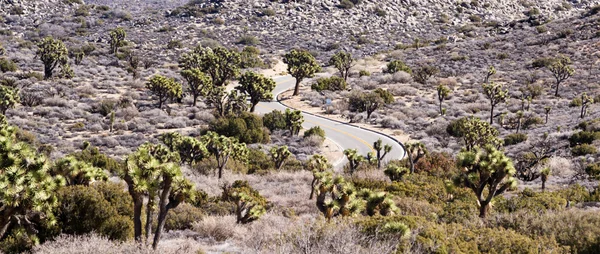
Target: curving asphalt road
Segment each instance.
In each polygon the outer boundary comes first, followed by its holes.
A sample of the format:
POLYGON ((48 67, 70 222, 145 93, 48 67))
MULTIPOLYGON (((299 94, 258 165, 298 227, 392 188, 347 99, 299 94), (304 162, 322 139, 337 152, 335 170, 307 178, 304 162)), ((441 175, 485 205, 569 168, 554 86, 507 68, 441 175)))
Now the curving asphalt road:
MULTIPOLYGON (((328 119, 308 113, 303 112, 304 119, 303 128, 307 129, 317 125, 325 130, 327 138, 336 143, 343 149, 357 149, 359 153, 365 156, 369 152, 374 151, 372 146, 375 141, 382 138, 383 144, 392 144, 392 151, 384 159, 385 162, 393 159, 402 159, 405 154, 402 144, 395 140, 387 136, 344 123, 328 119)), ((293 88, 295 84, 295 79, 289 75, 276 77, 274 79, 277 85, 273 92, 274 100, 270 102, 260 102, 255 109, 257 114, 264 114, 276 110, 284 111, 288 107, 277 101, 278 95, 285 91, 293 88)), ((347 163, 347 159, 343 158, 336 162, 332 162, 333 166, 338 169, 342 167, 347 163)))

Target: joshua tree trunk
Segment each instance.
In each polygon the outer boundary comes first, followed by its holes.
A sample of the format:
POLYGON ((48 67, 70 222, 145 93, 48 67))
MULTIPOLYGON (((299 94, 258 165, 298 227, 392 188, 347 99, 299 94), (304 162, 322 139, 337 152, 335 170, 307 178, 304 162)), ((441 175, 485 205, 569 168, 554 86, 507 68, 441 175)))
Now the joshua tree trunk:
POLYGON ((133 218, 134 224, 134 238, 136 242, 141 242, 142 240, 142 221, 141 221, 143 202, 141 196, 140 196, 134 199, 134 220, 133 218))
POLYGON ((251 113, 255 112, 255 108, 257 104, 258 103, 252 102, 252 107, 251 105, 250 111, 251 113))
POLYGON ((299 88, 301 81, 301 79, 300 78, 296 78, 296 82, 294 90, 293 96, 297 96, 299 93, 299 88))
POLYGON ((493 115, 494 110, 494 106, 492 103, 491 107, 490 118, 490 125, 494 124, 493 123, 493 119, 494 113, 493 115))
POLYGON ((481 202, 480 211, 479 217, 481 218, 485 218, 487 216, 489 209, 489 203, 487 202, 481 202))
POLYGON ((193 106, 195 107, 197 105, 197 101, 198 95, 197 94, 193 94, 193 106))
POLYGON ((439 106, 440 115, 443 115, 442 101, 440 101, 439 106))
POLYGON ((315 187, 317 180, 317 178, 313 176, 313 179, 311 185, 311 194, 310 192, 309 200, 312 200, 314 195, 315 187))
POLYGON ((161 237, 161 233, 164 227, 166 221, 166 217, 168 212, 172 205, 169 201, 169 197, 172 187, 172 179, 169 177, 167 177, 164 182, 163 188, 159 202, 159 209, 158 224, 155 232, 153 244, 152 245, 153 249, 156 249, 161 237))
POLYGON ((557 79, 556 85, 555 96, 558 97, 559 95, 559 87, 561 82, 557 79))
POLYGON ((144 239, 146 243, 149 243, 150 233, 152 231, 152 227, 154 211, 155 199, 154 195, 153 195, 149 197, 146 210, 147 210, 146 215, 145 235, 145 239, 144 239))
MULTIPOLYGON (((3 217, 4 218, 0 219, 0 225, 2 226, 0 229, 0 239, 4 239, 5 237, 6 232, 7 234, 8 229, 12 223, 10 211, 5 211, 5 214, 3 214, 3 217)), ((9 209, 11 209, 10 207, 9 209)))
POLYGON ((408 157, 408 159, 410 167, 410 173, 413 174, 415 170, 414 169, 414 165, 412 153, 407 153, 408 157))

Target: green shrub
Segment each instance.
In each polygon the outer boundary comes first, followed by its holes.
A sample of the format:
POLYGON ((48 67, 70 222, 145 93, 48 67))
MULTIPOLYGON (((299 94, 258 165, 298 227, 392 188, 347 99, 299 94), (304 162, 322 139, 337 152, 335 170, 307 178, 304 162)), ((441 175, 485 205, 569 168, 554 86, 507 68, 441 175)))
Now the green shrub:
POLYGON ((371 76, 371 73, 369 71, 365 70, 361 70, 359 71, 359 75, 360 77, 367 76, 371 76))
POLYGON ((259 174, 263 172, 267 172, 275 167, 272 160, 268 157, 266 153, 259 149, 254 149, 250 148, 249 150, 248 159, 248 174, 259 174))
POLYGON ((241 37, 240 37, 237 42, 237 44, 248 45, 252 45, 250 46, 257 45, 260 43, 260 40, 254 36, 246 35, 241 37))
POLYGON ((182 203, 170 212, 167 215, 165 223, 165 230, 179 230, 192 229, 193 223, 199 221, 203 218, 204 214, 202 210, 187 203, 182 203))
POLYGON ((57 213, 57 219, 62 233, 71 234, 86 234, 95 232, 112 240, 119 240, 123 241, 129 239, 133 234, 133 223, 131 218, 119 214, 117 209, 107 200, 103 196, 102 194, 92 187, 82 186, 69 186, 59 190, 58 194, 60 202, 57 213))
POLYGON ((24 228, 20 227, 12 230, 10 234, 4 239, 0 243, 0 251, 7 254, 25 253, 32 249, 36 245, 38 241, 37 237, 34 235, 30 235, 24 228))
POLYGON ((261 14, 264 16, 275 16, 276 14, 276 12, 272 9, 266 9, 268 8, 264 9, 261 12, 261 14))
POLYGON ((122 184, 110 182, 97 182, 90 186, 97 191, 117 210, 118 214, 129 217, 133 218, 133 213, 132 200, 130 195, 126 190, 126 185, 122 184))
POLYGON ((282 111, 276 110, 271 111, 273 112, 268 113, 263 116, 263 120, 264 126, 270 130, 270 131, 279 130, 284 130, 286 129, 286 125, 285 116, 282 111))
POLYGON ((385 71, 383 72, 387 73, 391 73, 391 74, 395 73, 399 71, 403 71, 407 73, 412 74, 412 71, 410 67, 409 67, 403 62, 399 60, 395 60, 387 64, 387 67, 385 71))
POLYGON ((346 9, 350 9, 354 7, 354 3, 353 5, 352 1, 348 0, 341 0, 339 4, 337 5, 339 8, 346 9))
POLYGON ((600 132, 598 132, 580 131, 580 132, 575 133, 569 137, 568 141, 569 139, 570 146, 574 146, 582 144, 591 144, 596 140, 600 139, 600 132))
POLYGON ((18 70, 18 66, 11 60, 4 58, 0 58, 0 71, 5 72, 14 72, 18 70))
POLYGON ((325 139, 326 135, 324 130, 319 126, 316 126, 312 127, 303 133, 305 138, 308 137, 315 135, 324 139, 325 139))
POLYGON ((392 93, 387 90, 385 90, 381 88, 378 88, 373 91, 373 92, 377 94, 383 99, 384 103, 389 104, 393 103, 395 100, 395 99, 392 93))
POLYGON ((438 177, 444 179, 449 179, 453 176, 458 172, 454 158, 450 155, 446 153, 433 152, 422 158, 415 164, 415 172, 420 173, 424 173, 431 176, 438 177))
POLYGON ((345 80, 342 78, 337 76, 333 76, 331 77, 325 78, 321 78, 317 79, 316 83, 315 83, 311 85, 311 89, 320 92, 324 90, 335 91, 340 91, 345 90, 347 85, 345 80))
POLYGON ((83 147, 82 151, 70 154, 80 161, 84 161, 90 163, 95 167, 101 168, 109 172, 118 172, 123 165, 105 154, 101 153, 97 147, 91 147, 88 143, 84 143, 84 147, 83 147))
POLYGON ((495 203, 495 210, 498 211, 510 213, 524 210, 530 212, 539 213, 549 211, 558 211, 562 210, 566 207, 567 201, 560 193, 550 192, 535 192, 530 189, 526 188, 518 195, 509 199, 502 198, 498 198, 495 203))
POLYGON ((585 169, 586 172, 589 176, 597 179, 600 178, 600 163, 591 163, 593 164, 588 164, 585 169))
POLYGON ((597 149, 595 146, 588 144, 582 144, 571 148, 572 155, 575 156, 582 156, 590 154, 597 154, 597 149))
POLYGON ((527 140, 527 135, 523 133, 515 133, 507 135, 504 139, 504 146, 508 146, 513 145, 520 143, 521 143, 527 140))
POLYGON ((213 121, 209 124, 209 130, 213 131, 221 135, 237 138, 240 142, 249 144, 256 143, 266 143, 270 142, 270 137, 268 129, 263 126, 263 121, 261 117, 257 115, 246 112, 239 116, 233 117, 220 118, 213 121))

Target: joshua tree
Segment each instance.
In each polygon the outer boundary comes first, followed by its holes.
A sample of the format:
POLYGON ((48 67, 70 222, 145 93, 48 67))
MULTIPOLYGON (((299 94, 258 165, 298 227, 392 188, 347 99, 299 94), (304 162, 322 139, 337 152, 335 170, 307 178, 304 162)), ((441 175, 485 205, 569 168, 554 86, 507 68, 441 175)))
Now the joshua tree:
POLYGON ((551 106, 546 106, 545 108, 544 106, 545 114, 545 124, 547 124, 548 120, 549 113, 551 112, 552 108, 551 106))
POLYGON ((188 84, 187 88, 187 92, 192 95, 193 99, 193 106, 196 106, 197 102, 197 98, 200 96, 206 96, 210 91, 212 84, 211 78, 205 74, 197 68, 191 69, 185 69, 181 71, 181 75, 188 84))
POLYGON ((377 155, 376 153, 377 164, 378 168, 381 168, 381 162, 386 155, 392 150, 392 146, 387 144, 385 145, 382 144, 382 140, 380 139, 377 140, 377 141, 373 143, 373 147, 376 151, 377 155), (381 152, 383 149, 383 154, 381 154, 381 152))
POLYGON ((575 72, 571 65, 571 61, 569 57, 565 56, 561 56, 556 58, 552 63, 546 66, 553 75, 556 81, 555 86, 556 86, 555 91, 555 96, 559 96, 559 88, 561 83, 566 80, 570 78, 575 72))
POLYGON ((225 186, 223 189, 224 193, 223 194, 224 199, 232 201, 236 206, 236 223, 241 224, 246 224, 259 219, 262 215, 266 213, 267 200, 257 191, 251 187, 249 185, 247 181, 237 180, 230 186, 225 186))
POLYGON ((404 176, 405 175, 409 173, 409 169, 408 168, 392 164, 387 164, 385 171, 384 169, 384 174, 389 177, 391 181, 395 182, 396 181, 401 181, 404 176))
POLYGON ((490 66, 487 71, 486 76, 484 80, 484 84, 487 84, 489 82, 489 78, 494 75, 496 74, 496 70, 494 66, 490 66))
POLYGON ((440 113, 441 115, 445 115, 445 111, 442 106, 443 101, 446 100, 451 92, 451 91, 448 87, 441 84, 437 86, 437 92, 439 103, 439 107, 440 113))
POLYGON ((126 55, 126 60, 129 66, 127 67, 127 71, 132 74, 132 75, 134 79, 138 79, 139 77, 139 71, 140 59, 135 52, 131 51, 128 51, 126 55))
POLYGON ((16 104, 20 103, 19 89, 1 85, 0 86, 0 114, 5 115, 7 110, 11 108, 14 108, 16 104))
POLYGON ((218 172, 218 178, 221 179, 224 170, 227 164, 230 159, 243 162, 247 160, 248 150, 245 143, 239 143, 236 139, 220 135, 214 132, 209 132, 201 137, 201 141, 205 144, 207 149, 210 154, 214 156, 217 162, 218 172))
POLYGON ((31 221, 35 218, 39 218, 51 224, 55 222, 53 211, 58 204, 56 192, 63 182, 62 176, 54 176, 50 174, 48 165, 45 156, 37 153, 29 144, 19 141, 16 136, 17 128, 4 124, 0 126, 0 162, 0 202, 0 239, 4 239, 14 230, 20 228, 33 226, 31 221))
POLYGON ((378 215, 385 216, 390 216, 398 213, 399 210, 392 199, 392 195, 388 193, 384 192, 374 192, 368 189, 364 189, 360 191, 359 196, 366 200, 366 207, 365 211, 367 215, 372 216, 378 215))
POLYGON ((519 133, 520 130, 522 125, 522 122, 524 114, 522 111, 519 111, 515 114, 517 114, 517 126, 516 133, 519 133))
POLYGON ((287 70, 289 74, 293 76, 296 80, 293 96, 297 96, 299 94, 299 90, 300 84, 303 79, 313 77, 315 73, 321 70, 321 68, 316 59, 307 51, 303 50, 293 49, 288 53, 284 55, 283 61, 287 66, 287 70))
POLYGON ((182 56, 182 57, 179 61, 179 66, 184 69, 198 69, 202 72, 208 74, 211 78, 212 82, 215 87, 222 87, 226 86, 228 81, 236 78, 239 76, 241 61, 240 54, 235 50, 231 50, 221 47, 217 47, 213 49, 198 46, 191 52, 182 56))
POLYGON ((594 98, 590 96, 587 95, 587 93, 583 93, 581 97, 581 109, 580 118, 584 118, 586 115, 588 111, 589 106, 594 103, 594 98))
POLYGON ((365 158, 361 155, 360 155, 356 149, 347 149, 343 151, 343 152, 349 162, 348 167, 349 165, 349 171, 351 175, 357 170, 361 163, 365 161, 365 158))
POLYGON ((171 132, 160 135, 160 140, 173 152, 178 152, 180 159, 181 164, 187 164, 190 166, 194 165, 202 160, 208 156, 209 154, 204 143, 194 137, 184 136, 176 132, 171 132))
POLYGON ((35 55, 40 58, 44 65, 44 78, 47 79, 51 78, 54 70, 59 64, 63 68, 68 68, 68 51, 66 47, 61 40, 56 40, 51 37, 46 37, 37 45, 38 49, 35 55))
POLYGON ((126 33, 124 29, 120 27, 113 29, 109 33, 109 42, 111 50, 111 53, 116 55, 118 51, 119 47, 123 46, 125 41, 126 35, 126 33))
POLYGON ((551 172, 550 168, 547 167, 543 169, 540 172, 542 184, 542 192, 544 192, 546 187, 546 183, 548 179, 549 175, 550 177, 551 172))
POLYGON ((498 138, 499 132, 487 122, 485 122, 478 118, 474 117, 466 117, 458 120, 449 125, 447 129, 450 135, 463 139, 465 145, 465 149, 469 151, 473 149, 476 146, 483 146, 487 144, 492 144, 496 146, 500 146, 502 144, 502 140, 498 138))
POLYGON ((107 175, 102 168, 95 167, 90 163, 83 161, 79 160, 73 156, 67 156, 63 158, 54 162, 54 165, 50 168, 50 173, 55 176, 61 176, 65 179, 65 183, 67 186, 78 185, 84 185, 89 186, 89 184, 98 181, 104 181, 108 179, 107 175))
POLYGON ((290 132, 290 136, 298 135, 300 131, 302 128, 302 124, 304 121, 301 111, 297 110, 292 111, 288 108, 284 113, 285 123, 286 123, 286 127, 290 132))
POLYGON ((331 65, 335 66, 335 68, 339 71, 341 76, 346 82, 350 72, 350 70, 354 65, 354 60, 351 54, 347 52, 343 51, 339 51, 330 58, 329 63, 331 65))
POLYGON ((286 161, 286 160, 293 154, 289 151, 287 146, 275 146, 270 149, 269 153, 273 162, 274 162, 276 170, 280 170, 284 166, 286 161))
POLYGON ((245 94, 238 93, 238 90, 233 90, 228 93, 226 92, 224 87, 213 87, 209 93, 206 98, 206 103, 211 106, 215 108, 216 115, 220 117, 226 117, 230 115, 238 115, 243 112, 247 111, 248 105, 247 100, 245 94))
POLYGON ((167 100, 176 98, 180 98, 182 95, 182 88, 181 84, 177 82, 174 78, 167 78, 160 75, 156 75, 149 80, 146 84, 146 88, 150 90, 154 95, 158 97, 158 108, 162 108, 162 106, 167 100))
POLYGON ((408 160, 410 167, 410 172, 411 174, 415 172, 415 164, 422 158, 428 154, 428 152, 424 144, 420 142, 416 142, 418 143, 409 143, 405 144, 405 146, 406 152, 408 156, 408 160))
POLYGON ((247 94, 250 98, 251 107, 250 108, 250 112, 254 112, 256 106, 259 102, 272 100, 273 98, 272 92, 276 85, 275 81, 271 78, 266 77, 263 75, 248 71, 242 75, 239 81, 240 85, 235 88, 242 93, 247 94))
POLYGON ((502 89, 503 87, 499 84, 494 84, 493 82, 488 84, 487 83, 482 85, 484 94, 490 101, 491 110, 490 111, 490 125, 493 124, 494 113, 494 109, 496 105, 502 102, 505 102, 508 96, 508 89, 502 89))
POLYGON ((322 155, 318 154, 316 154, 311 157, 307 163, 307 169, 311 170, 313 175, 313 179, 311 183, 311 192, 309 198, 311 200, 312 200, 314 195, 315 189, 320 183, 318 182, 320 178, 320 175, 328 169, 332 167, 331 166, 328 162, 327 158, 322 155))
POLYGON ((512 162, 504 153, 498 150, 493 145, 487 145, 483 148, 477 147, 469 151, 465 150, 459 153, 457 161, 459 167, 463 168, 460 175, 456 180, 457 185, 464 186, 470 189, 475 193, 480 210, 479 216, 484 219, 488 213, 489 205, 493 198, 516 186, 516 180, 512 177, 516 172, 512 162))
POLYGON ((360 213, 364 208, 364 202, 356 197, 357 192, 351 184, 346 182, 343 177, 334 177, 330 171, 326 171, 319 175, 318 185, 316 189, 316 196, 317 194, 316 203, 317 207, 329 222, 334 217, 339 216, 343 216, 345 217, 354 215, 360 213))

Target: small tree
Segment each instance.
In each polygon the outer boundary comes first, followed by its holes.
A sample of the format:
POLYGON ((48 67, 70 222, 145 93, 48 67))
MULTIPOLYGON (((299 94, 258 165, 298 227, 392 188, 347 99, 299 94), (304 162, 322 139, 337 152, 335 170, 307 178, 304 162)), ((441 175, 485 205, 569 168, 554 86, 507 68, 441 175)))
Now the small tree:
POLYGON ((206 103, 211 106, 215 108, 215 112, 216 116, 221 117, 226 117, 230 115, 238 115, 247 110, 248 106, 247 100, 245 94, 238 93, 238 90, 233 90, 228 93, 226 92, 224 87, 213 87, 206 98, 206 103))
POLYGON ((441 84, 437 86, 437 92, 439 103, 439 107, 440 113, 441 115, 445 115, 445 111, 442 106, 443 101, 446 100, 451 92, 451 91, 448 87, 441 84))
POLYGON ((464 168, 460 175, 456 180, 457 185, 464 186, 470 189, 475 193, 480 210, 479 217, 484 218, 488 215, 489 205, 493 198, 509 190, 513 189, 516 185, 516 180, 512 177, 516 172, 512 162, 504 153, 498 150, 493 145, 487 145, 483 148, 477 147, 469 151, 464 149, 458 156, 457 162, 459 167, 464 168))
POLYGON ((287 160, 287 159, 293 154, 289 151, 287 146, 275 146, 270 149, 269 153, 273 162, 274 162, 275 166, 277 170, 281 170, 287 160))
POLYGON ((156 75, 149 80, 146 84, 146 88, 150 90, 154 95, 158 97, 158 108, 162 108, 162 106, 167 100, 182 97, 182 85, 173 78, 168 78, 160 75, 156 75))
POLYGON ((218 171, 218 178, 221 179, 224 170, 227 164, 230 159, 243 162, 247 160, 248 153, 249 153, 248 149, 244 143, 239 143, 236 139, 223 136, 219 135, 214 132, 209 132, 201 137, 201 141, 205 144, 209 154, 214 156, 217 163, 218 171))
POLYGON ((73 156, 67 156, 63 158, 54 162, 54 165, 50 168, 50 173, 55 176, 61 176, 65 179, 65 183, 67 186, 78 185, 83 185, 88 186, 92 183, 96 181, 105 181, 109 178, 102 168, 95 167, 88 162, 83 161, 79 160, 73 156))
POLYGON ((357 170, 361 163, 365 161, 365 158, 361 155, 360 155, 356 149, 347 149, 343 151, 343 153, 349 162, 348 167, 349 171, 351 175, 357 170))
POLYGON ((410 173, 414 173, 415 171, 415 164, 422 158, 428 154, 428 151, 423 143, 419 142, 415 143, 409 143, 405 144, 406 153, 408 156, 408 160, 410 167, 410 173))
POLYGON ((210 77, 202 72, 197 67, 192 69, 188 69, 182 70, 180 74, 188 84, 187 88, 187 92, 192 95, 193 99, 193 106, 196 106, 198 97, 201 96, 206 96, 210 91, 212 85, 212 81, 210 77))
POLYGON ((311 183, 311 192, 309 198, 311 200, 312 200, 315 192, 315 188, 320 184, 319 180, 322 174, 330 168, 331 168, 331 166, 328 162, 327 158, 325 156, 318 154, 316 154, 311 157, 307 163, 306 169, 311 170, 311 171, 313 175, 313 179, 311 183))
POLYGON ((5 115, 7 110, 11 108, 14 108, 16 104, 20 103, 19 89, 1 85, 0 86, 0 114, 5 115))
MULTIPOLYGON (((580 118, 584 118, 588 112, 589 105, 594 103, 594 98, 590 96, 587 95, 587 93, 583 93, 581 96, 581 109, 580 118)), ((1 92, 0 95, 1 97, 1 92)))
POLYGON ((383 145, 381 139, 378 139, 377 141, 373 143, 373 147, 376 151, 377 165, 378 168, 381 168, 381 163, 384 157, 392 150, 392 146, 387 144, 383 145), (382 155, 381 153, 382 149, 384 153, 382 155))
POLYGON ((366 110, 367 116, 367 121, 373 113, 382 106, 386 104, 385 100, 376 92, 370 92, 368 93, 352 93, 349 98, 349 107, 350 111, 365 112, 366 110))
POLYGON ((559 96, 559 90, 560 84, 571 77, 575 72, 571 65, 571 61, 569 57, 565 56, 561 56, 553 60, 553 62, 546 66, 553 75, 556 81, 555 86, 556 86, 555 91, 555 96, 559 96))
POLYGON ((118 51, 119 47, 123 46, 126 38, 126 33, 124 29, 120 27, 114 29, 109 32, 109 41, 111 52, 112 54, 116 55, 118 51))
POLYGON ((246 224, 257 220, 266 213, 267 200, 256 190, 249 185, 247 181, 237 180, 230 186, 225 186, 223 189, 223 198, 226 200, 232 201, 236 207, 235 211, 236 215, 236 223, 241 224, 246 224))
POLYGON ((235 88, 242 93, 247 94, 250 98, 251 107, 250 108, 250 112, 254 112, 256 106, 259 102, 272 100, 273 98, 272 92, 276 85, 275 81, 271 78, 268 78, 263 75, 248 71, 242 75, 239 81, 240 85, 235 88))
POLYGON ((52 77, 53 72, 55 68, 59 65, 63 68, 68 68, 68 51, 66 47, 62 41, 53 39, 52 37, 46 37, 37 45, 38 49, 35 55, 40 58, 44 65, 44 79, 48 79, 52 77))
POLYGON ((410 67, 409 67, 403 62, 399 60, 394 60, 387 64, 387 66, 385 70, 384 69, 384 73, 388 73, 392 74, 398 72, 398 71, 402 71, 407 73, 412 74, 412 71, 410 67))
POLYGON ((296 80, 293 96, 297 96, 299 94, 299 90, 300 84, 304 78, 309 78, 314 77, 315 73, 321 70, 321 68, 317 61, 308 51, 296 49, 293 49, 288 53, 284 55, 283 61, 287 66, 287 70, 296 80))
POLYGON ((184 136, 176 132, 171 132, 160 135, 160 139, 172 152, 176 152, 179 154, 180 160, 182 164, 188 164, 190 167, 201 161, 209 155, 208 151, 204 143, 194 137, 184 136))
POLYGON ((135 52, 129 50, 126 54, 126 60, 128 65, 127 68, 127 72, 131 73, 134 80, 139 78, 139 67, 141 62, 140 59, 135 52))
POLYGON ((493 124, 494 113, 494 109, 496 105, 502 102, 505 102, 508 97, 508 89, 502 90, 503 86, 500 84, 496 84, 492 83, 482 85, 484 94, 490 101, 491 110, 490 111, 490 125, 493 124))
POLYGON ((498 147, 502 145, 502 140, 498 138, 499 132, 487 122, 481 120, 481 119, 473 117, 465 117, 452 122, 447 128, 447 132, 452 136, 462 138, 464 142, 465 148, 468 152, 476 146, 483 146, 487 144, 491 144, 498 147))
POLYGON ((542 187, 541 185, 542 192, 544 192, 546 188, 546 183, 548 179, 551 174, 551 172, 550 168, 546 167, 540 171, 541 180, 542 182, 542 187))
POLYGON ((408 168, 397 165, 391 164, 387 164, 385 171, 384 169, 384 174, 389 177, 392 182, 394 182, 401 181, 404 176, 405 175, 409 173, 409 169, 408 168))
POLYGON ((545 116, 545 124, 547 124, 549 115, 552 109, 552 107, 550 106, 546 106, 545 108, 544 106, 545 116))
POLYGON ((286 128, 290 131, 290 136, 298 135, 300 131, 302 128, 302 124, 304 121, 304 119, 302 115, 302 112, 298 110, 293 110, 293 111, 288 108, 284 113, 285 119, 286 128))
POLYGON ((347 82, 348 77, 350 72, 350 70, 354 65, 354 60, 351 54, 347 52, 343 51, 339 51, 330 58, 329 63, 329 64, 334 66, 340 73, 340 76, 347 82))
POLYGON ((439 69, 433 66, 427 65, 426 65, 417 69, 412 73, 413 79, 417 82, 425 85, 428 80, 439 72, 439 69))
POLYGON ((215 87, 222 87, 226 86, 228 81, 235 78, 239 75, 241 62, 240 54, 235 50, 230 50, 223 47, 217 47, 213 49, 198 46, 191 52, 182 56, 182 57, 179 61, 179 66, 184 69, 199 69, 200 71, 209 75, 215 87))
POLYGON ((488 70, 486 74, 486 76, 484 80, 484 84, 490 83, 489 82, 490 77, 496 74, 496 70, 494 66, 489 66, 488 70))

